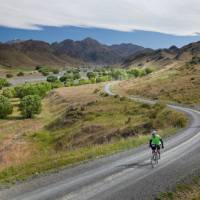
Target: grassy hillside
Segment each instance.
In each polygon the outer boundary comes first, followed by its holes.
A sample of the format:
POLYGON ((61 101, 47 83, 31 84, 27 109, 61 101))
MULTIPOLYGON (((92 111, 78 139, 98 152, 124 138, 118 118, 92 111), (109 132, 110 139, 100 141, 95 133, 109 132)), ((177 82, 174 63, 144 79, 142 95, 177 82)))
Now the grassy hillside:
POLYGON ((187 120, 183 114, 168 110, 163 104, 158 104, 154 106, 133 102, 125 98, 115 97, 109 97, 101 91, 103 85, 83 85, 83 86, 64 88, 60 88, 51 92, 43 101, 43 110, 41 114, 35 118, 26 120, 19 117, 19 112, 17 108, 18 103, 18 99, 12 99, 15 111, 8 119, 0 121, 0 126, 2 127, 1 144, 1 157, 3 161, 0 166, 0 183, 11 182, 25 179, 30 176, 33 176, 48 170, 55 169, 87 160, 135 147, 139 145, 147 143, 152 126, 158 128, 159 132, 163 137, 176 132, 178 126, 180 128, 186 124, 187 120))
POLYGON ((190 181, 190 182, 183 184, 181 184, 177 185, 174 191, 172 191, 165 193, 159 195, 157 199, 158 200, 177 200, 181 199, 194 200, 199 200, 200 198, 200 189, 199 191, 200 185, 200 176, 197 176, 190 181))
POLYGON ((118 86, 114 87, 114 89, 123 93, 124 94, 140 96, 155 99, 165 100, 169 101, 196 106, 199 106, 200 102, 200 66, 198 62, 196 62, 192 59, 185 63, 167 67, 163 70, 157 72, 149 76, 129 81, 121 82, 118 86))

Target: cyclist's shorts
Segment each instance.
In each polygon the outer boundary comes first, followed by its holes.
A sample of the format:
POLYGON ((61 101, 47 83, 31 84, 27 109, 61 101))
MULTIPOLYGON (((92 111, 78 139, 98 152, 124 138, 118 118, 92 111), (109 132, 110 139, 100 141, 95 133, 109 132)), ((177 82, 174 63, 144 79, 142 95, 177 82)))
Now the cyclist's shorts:
POLYGON ((152 150, 160 150, 160 145, 156 145, 152 144, 151 146, 152 150))

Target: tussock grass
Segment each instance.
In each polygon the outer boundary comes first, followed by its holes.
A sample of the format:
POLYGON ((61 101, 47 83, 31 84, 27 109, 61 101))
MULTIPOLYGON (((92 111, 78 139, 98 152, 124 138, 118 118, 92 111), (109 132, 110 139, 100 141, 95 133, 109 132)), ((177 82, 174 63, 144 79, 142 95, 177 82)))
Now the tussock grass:
POLYGON ((200 102, 200 70, 199 65, 191 66, 185 65, 181 65, 175 68, 171 68, 168 70, 158 72, 152 76, 147 77, 143 77, 136 80, 125 81, 113 87, 119 93, 124 94, 140 96, 152 99, 156 99, 163 100, 170 102, 174 102, 189 105, 195 106, 199 106, 200 102))
POLYGON ((179 184, 178 184, 174 190, 158 195, 157 200, 177 200, 181 199, 194 200, 199 200, 200 198, 200 189, 199 191, 200 185, 200 175, 199 175, 195 177, 189 182, 191 183, 179 184))
MULTIPOLYGON (((117 141, 113 141, 113 142, 101 145, 90 146, 82 148, 68 152, 61 152, 52 155, 48 153, 37 159, 35 158, 19 166, 13 166, 3 170, 0 173, 0 184, 6 184, 15 183, 16 181, 20 181, 25 180, 29 177, 36 176, 40 174, 48 171, 62 169, 63 167, 70 166, 75 164, 79 164, 81 162, 90 160, 119 152, 137 147, 143 144, 147 144, 149 137, 148 135, 141 135, 131 138, 125 139, 121 139, 117 141)), ((45 145, 49 146, 49 141, 51 144, 51 138, 42 133, 42 137, 40 134, 40 141, 43 141, 45 145)), ((178 130, 171 128, 161 132, 161 136, 165 137, 174 133, 178 130)))

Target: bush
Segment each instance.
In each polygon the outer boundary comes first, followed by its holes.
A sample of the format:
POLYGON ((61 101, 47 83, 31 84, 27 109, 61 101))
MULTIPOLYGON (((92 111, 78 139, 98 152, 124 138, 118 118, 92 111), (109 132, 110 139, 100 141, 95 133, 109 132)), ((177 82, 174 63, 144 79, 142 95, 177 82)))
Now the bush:
POLYGON ((146 75, 146 73, 145 69, 141 69, 140 71, 140 75, 141 77, 146 75))
POLYGON ((0 117, 1 119, 5 119, 8 115, 12 113, 13 109, 13 107, 8 98, 4 96, 0 96, 0 117))
POLYGON ((20 72, 16 75, 19 76, 24 76, 24 73, 22 72, 20 72))
POLYGON ((41 65, 37 65, 35 68, 35 70, 39 70, 43 67, 41 65))
POLYGON ((67 77, 65 76, 63 76, 58 79, 62 82, 65 82, 67 79, 67 77))
POLYGON ((59 72, 59 70, 58 69, 54 69, 52 70, 53 74, 58 74, 59 72))
POLYGON ((56 82, 58 79, 56 76, 52 75, 51 75, 47 77, 47 82, 56 82))
POLYGON ((138 77, 140 74, 140 70, 138 69, 132 69, 127 72, 135 77, 138 77))
POLYGON ((12 78, 13 76, 14 75, 9 73, 7 74, 6 75, 7 78, 12 78))
POLYGON ((48 76, 49 74, 49 69, 46 67, 42 66, 38 66, 37 68, 40 73, 44 76, 48 76))
POLYGON ((0 89, 4 88, 2 87, 6 87, 10 86, 10 84, 6 79, 2 78, 0 78, 0 89))
POLYGON ((7 88, 3 89, 2 95, 8 98, 12 98, 16 96, 16 93, 14 88, 7 88))
POLYGON ((91 83, 90 80, 86 79, 80 79, 79 81, 79 85, 90 84, 91 83))
POLYGON ((153 69, 151 68, 145 68, 145 73, 148 74, 152 73, 153 71, 153 69))
POLYGON ((95 76, 97 75, 93 72, 89 72, 88 71, 87 76, 89 79, 97 77, 95 76))
POLYGON ((22 98, 19 106, 21 113, 24 118, 33 118, 35 114, 40 114, 42 106, 41 102, 41 98, 37 95, 29 95, 27 96, 26 96, 22 98))
POLYGON ((62 87, 64 86, 63 83, 58 80, 56 80, 56 81, 51 83, 51 87, 52 89, 62 87))
POLYGON ((82 78, 81 77, 81 76, 79 72, 75 72, 74 75, 74 80, 82 78))
POLYGON ((167 127, 169 125, 173 127, 182 128, 187 124, 187 119, 183 113, 179 113, 175 111, 167 109, 164 109, 162 112, 158 113, 158 114, 154 122, 154 127, 160 128, 167 127))
POLYGON ((21 98, 22 98, 28 95, 37 95, 43 98, 44 97, 46 96, 47 92, 49 92, 52 88, 52 84, 48 83, 49 82, 45 82, 43 83, 39 83, 33 84, 27 83, 21 86, 19 86, 15 87, 16 95, 16 97, 21 98))

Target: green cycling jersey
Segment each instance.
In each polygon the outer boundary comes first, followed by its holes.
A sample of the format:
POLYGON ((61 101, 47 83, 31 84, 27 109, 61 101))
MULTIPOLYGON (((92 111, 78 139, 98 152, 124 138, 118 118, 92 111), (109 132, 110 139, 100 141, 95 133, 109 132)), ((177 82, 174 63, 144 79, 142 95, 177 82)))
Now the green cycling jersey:
POLYGON ((151 137, 151 144, 156 145, 161 145, 162 141, 161 137, 159 136, 161 135, 156 134, 155 135, 151 137))

